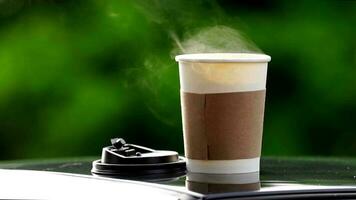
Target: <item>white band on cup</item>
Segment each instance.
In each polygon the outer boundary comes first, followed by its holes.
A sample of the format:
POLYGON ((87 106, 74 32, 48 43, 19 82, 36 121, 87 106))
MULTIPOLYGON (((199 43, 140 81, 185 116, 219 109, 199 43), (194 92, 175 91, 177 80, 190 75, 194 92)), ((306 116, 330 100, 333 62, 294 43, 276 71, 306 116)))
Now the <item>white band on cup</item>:
POLYGON ((180 82, 181 90, 184 92, 203 94, 210 93, 223 93, 238 92, 262 90, 266 88, 267 67, 267 63, 203 63, 183 62, 179 63, 180 82))
POLYGON ((187 54, 179 55, 175 57, 175 60, 179 62, 195 62, 214 63, 222 63, 220 62, 227 63, 265 63, 270 61, 271 57, 267 55, 258 53, 200 53, 196 54, 187 54))
POLYGON ((260 163, 260 157, 256 157, 256 158, 247 159, 227 160, 202 160, 188 159, 186 160, 187 164, 187 168, 189 172, 198 173, 219 174, 225 174, 246 173, 257 172, 259 171, 260 163))

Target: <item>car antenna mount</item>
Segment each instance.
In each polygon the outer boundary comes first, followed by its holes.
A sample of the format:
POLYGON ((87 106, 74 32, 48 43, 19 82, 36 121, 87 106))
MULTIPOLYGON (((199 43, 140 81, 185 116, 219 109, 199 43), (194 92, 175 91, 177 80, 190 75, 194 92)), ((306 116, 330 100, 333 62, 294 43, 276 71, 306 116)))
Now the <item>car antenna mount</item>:
POLYGON ((185 175, 186 167, 185 159, 176 152, 174 151, 156 150, 138 145, 126 143, 124 139, 120 138, 113 138, 111 141, 111 146, 104 147, 102 150, 102 154, 101 159, 93 161, 91 173, 94 175, 114 178, 135 179, 155 180, 162 179, 169 179, 185 175))

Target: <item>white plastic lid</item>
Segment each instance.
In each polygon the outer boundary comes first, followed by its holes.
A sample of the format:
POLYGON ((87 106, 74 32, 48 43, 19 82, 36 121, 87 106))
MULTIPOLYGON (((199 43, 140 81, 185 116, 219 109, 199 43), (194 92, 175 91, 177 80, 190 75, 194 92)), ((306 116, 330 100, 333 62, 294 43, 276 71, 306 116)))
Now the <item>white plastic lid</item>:
POLYGON ((187 54, 179 55, 175 57, 175 60, 179 62, 181 61, 186 62, 222 62, 226 63, 233 62, 247 62, 245 63, 252 62, 256 63, 263 62, 269 62, 271 59, 271 57, 267 55, 263 54, 243 53, 203 53, 199 54, 187 54))

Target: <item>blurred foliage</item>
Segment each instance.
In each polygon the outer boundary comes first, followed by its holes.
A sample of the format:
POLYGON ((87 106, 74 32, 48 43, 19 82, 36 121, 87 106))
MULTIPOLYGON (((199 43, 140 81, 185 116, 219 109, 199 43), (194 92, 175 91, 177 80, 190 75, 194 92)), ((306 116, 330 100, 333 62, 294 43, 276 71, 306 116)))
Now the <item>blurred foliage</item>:
POLYGON ((225 25, 242 31, 266 53, 272 56, 268 76, 263 155, 328 155, 349 156, 356 155, 356 38, 356 1, 267 1, 257 0, 240 2, 228 0, 212 1, 180 1, 158 0, 147 1, 103 0, 0 0, 0 159, 99 155, 103 146, 108 144, 109 138, 117 136, 124 137, 128 141, 156 148, 177 150, 183 153, 183 145, 180 114, 178 69, 172 54, 177 47, 175 41, 183 39, 189 34, 202 28, 217 25, 225 25))

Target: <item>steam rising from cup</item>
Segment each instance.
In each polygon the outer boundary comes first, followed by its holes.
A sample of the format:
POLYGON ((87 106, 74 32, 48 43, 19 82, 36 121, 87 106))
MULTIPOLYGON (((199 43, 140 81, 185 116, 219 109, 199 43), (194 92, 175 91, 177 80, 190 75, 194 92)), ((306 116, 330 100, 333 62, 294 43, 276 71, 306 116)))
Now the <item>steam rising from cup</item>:
POLYGON ((179 54, 196 53, 253 53, 262 53, 262 51, 251 41, 244 36, 241 32, 231 27, 220 25, 215 25, 217 26, 206 27, 199 30, 193 33, 187 33, 181 42, 175 34, 171 34, 176 46, 172 53, 175 55, 179 54))

